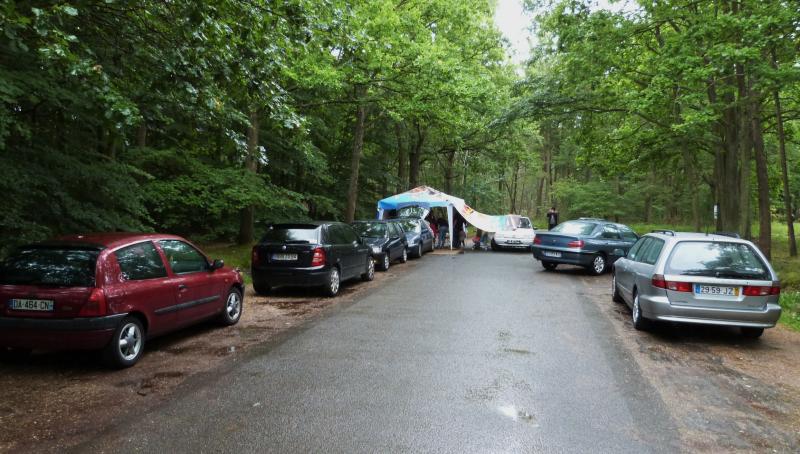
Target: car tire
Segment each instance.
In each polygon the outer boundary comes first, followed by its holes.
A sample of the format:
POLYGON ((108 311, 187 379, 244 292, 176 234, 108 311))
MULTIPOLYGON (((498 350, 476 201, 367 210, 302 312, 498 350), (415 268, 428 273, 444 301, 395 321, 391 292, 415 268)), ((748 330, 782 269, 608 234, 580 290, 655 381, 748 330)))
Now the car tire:
POLYGON ((602 254, 598 254, 594 256, 591 264, 588 268, 591 274, 595 275, 599 275, 603 274, 606 270, 607 266, 607 262, 606 257, 602 254))
POLYGON ((131 316, 124 317, 114 332, 111 340, 107 346, 103 349, 103 358, 105 363, 110 367, 118 369, 130 367, 137 363, 144 351, 145 343, 145 334, 142 323, 139 318, 131 316))
POLYGON ((391 260, 390 261, 389 252, 387 251, 384 255, 380 265, 378 269, 382 271, 386 271, 389 269, 391 260))
POLYGON ((612 273, 612 301, 616 303, 622 303, 623 301, 616 282, 616 277, 615 273, 612 273))
POLYGON ((542 261, 541 263, 544 269, 548 271, 554 271, 557 267, 557 263, 542 261))
POLYGON ((764 328, 742 327, 741 326, 740 330, 743 337, 751 339, 756 339, 762 336, 763 332, 764 332, 764 328))
POLYGON ((241 317, 244 303, 242 294, 237 288, 231 288, 226 296, 223 310, 218 320, 219 324, 223 326, 229 326, 237 324, 241 317))
POLYGON ((412 257, 417 258, 423 257, 422 256, 423 252, 422 251, 422 243, 418 244, 415 250, 412 255, 412 257))
POLYGON ((365 272, 361 276, 362 281, 367 282, 374 280, 375 272, 374 262, 371 256, 367 255, 367 260, 365 272))
POLYGON ((339 270, 336 266, 332 266, 328 274, 328 281, 326 285, 323 290, 325 295, 329 297, 335 297, 339 292, 341 284, 341 278, 339 270))
POLYGON ((271 289, 269 285, 262 283, 258 283, 254 281, 253 286, 254 290, 257 295, 266 295, 270 293, 271 289))
POLYGON ((635 329, 640 331, 644 331, 650 328, 650 321, 643 316, 641 310, 639 299, 638 292, 634 292, 634 295, 632 309, 632 324, 635 329))
POLYGON ((403 247, 402 256, 401 254, 400 262, 402 263, 406 263, 408 260, 408 251, 406 247, 403 247))
POLYGON ((491 243, 491 250, 494 251, 499 251, 500 249, 499 245, 496 243, 494 239, 492 239, 490 245, 491 243))

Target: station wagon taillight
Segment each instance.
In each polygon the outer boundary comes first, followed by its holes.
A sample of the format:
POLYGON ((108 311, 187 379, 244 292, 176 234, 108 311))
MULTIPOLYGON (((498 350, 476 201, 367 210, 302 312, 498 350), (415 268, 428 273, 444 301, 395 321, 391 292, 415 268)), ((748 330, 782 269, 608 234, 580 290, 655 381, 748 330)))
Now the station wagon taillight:
POLYGON ((107 301, 103 290, 98 288, 94 288, 91 293, 87 301, 80 310, 78 314, 79 317, 94 317, 107 315, 107 301))
POLYGON ((774 282, 772 286, 744 286, 742 293, 746 296, 759 296, 780 295, 780 285, 776 285, 774 282))
POLYGON ((311 264, 312 267, 319 266, 323 266, 325 263, 326 257, 324 249, 322 247, 318 247, 313 250, 313 254, 311 264))
POLYGON ((576 240, 569 242, 567 245, 568 248, 582 248, 585 244, 586 243, 582 240, 576 240))
POLYGON ((693 287, 692 283, 686 282, 673 281, 669 281, 665 280, 664 275, 657 274, 652 276, 651 284, 655 287, 673 291, 682 292, 693 292, 693 287))

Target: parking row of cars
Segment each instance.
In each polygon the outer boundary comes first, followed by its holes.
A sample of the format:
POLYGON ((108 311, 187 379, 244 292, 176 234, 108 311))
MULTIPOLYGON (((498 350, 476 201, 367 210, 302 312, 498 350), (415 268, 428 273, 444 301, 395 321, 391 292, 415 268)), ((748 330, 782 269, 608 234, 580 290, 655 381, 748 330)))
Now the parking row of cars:
MULTIPOLYGON (((245 285, 240 270, 227 267, 222 260, 211 259, 194 244, 176 235, 108 233, 70 236, 21 247, 0 263, 0 354, 19 356, 36 349, 59 350, 100 350, 107 365, 120 368, 132 366, 140 359, 147 339, 211 319, 223 325, 236 325, 242 314, 245 285)), ((387 221, 362 221, 353 225, 331 222, 296 223, 271 225, 252 251, 253 284, 257 293, 264 294, 279 286, 318 286, 328 295, 337 295, 342 281, 354 278, 373 280, 376 262, 383 271, 395 260, 403 262, 433 249, 433 235, 425 221, 410 218, 387 221)))
POLYGON ((751 242, 730 234, 689 233, 660 230, 639 237, 629 227, 601 219, 583 218, 561 224, 549 232, 537 232, 533 247, 533 254, 546 270, 553 271, 560 264, 582 265, 593 274, 600 274, 612 269, 611 298, 630 307, 633 326, 639 330, 648 329, 655 321, 740 327, 743 337, 760 338, 765 328, 774 327, 781 315, 779 278, 765 255, 751 242))

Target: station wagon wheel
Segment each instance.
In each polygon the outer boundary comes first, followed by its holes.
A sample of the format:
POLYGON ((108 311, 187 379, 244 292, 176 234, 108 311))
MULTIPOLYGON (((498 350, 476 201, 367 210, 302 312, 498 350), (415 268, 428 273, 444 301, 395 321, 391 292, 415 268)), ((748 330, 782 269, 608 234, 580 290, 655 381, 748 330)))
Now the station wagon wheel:
POLYGON ((633 325, 636 330, 646 330, 649 326, 649 321, 642 314, 641 310, 639 296, 637 291, 634 295, 634 298, 632 310, 632 321, 633 325))
POLYGON ((415 253, 415 255, 417 258, 422 257, 423 253, 422 246, 421 242, 419 245, 418 243, 417 249, 415 253))
POLYGON ((763 328, 741 327, 740 330, 743 337, 753 339, 759 338, 763 334, 764 330, 763 328))
POLYGON ((107 364, 116 368, 124 368, 132 366, 139 360, 144 350, 145 338, 144 332, 141 321, 138 318, 129 316, 124 318, 115 331, 111 340, 104 350, 104 358, 107 364))
POLYGON ((402 255, 400 260, 402 264, 403 263, 406 263, 408 259, 408 252, 406 247, 403 247, 402 255))
POLYGON ((601 254, 599 254, 594 257, 590 270, 594 275, 600 275, 605 271, 606 267, 606 258, 601 254))
POLYGON ((340 285, 340 276, 338 268, 332 267, 329 273, 329 277, 327 286, 325 288, 325 294, 332 297, 337 295, 339 291, 340 285))
MULTIPOLYGON (((361 279, 366 282, 374 280, 375 271, 374 262, 369 254, 367 257, 367 262, 366 269, 365 273, 361 275, 361 279)), ((388 252, 387 255, 388 258, 388 252)))
POLYGON ((225 326, 235 325, 241 317, 243 308, 243 302, 241 294, 237 289, 232 288, 229 292, 225 301, 224 309, 220 317, 220 323, 225 326))
POLYGON ((390 266, 390 263, 391 261, 389 257, 389 253, 387 252, 384 256, 383 260, 382 269, 384 271, 388 270, 390 266))

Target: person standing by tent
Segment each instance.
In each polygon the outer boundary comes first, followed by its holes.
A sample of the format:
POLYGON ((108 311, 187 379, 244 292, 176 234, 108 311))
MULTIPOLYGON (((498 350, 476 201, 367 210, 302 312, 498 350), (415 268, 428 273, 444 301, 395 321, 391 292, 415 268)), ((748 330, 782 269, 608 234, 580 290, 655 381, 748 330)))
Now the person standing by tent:
POLYGON ((437 248, 444 248, 446 237, 449 227, 448 222, 446 216, 438 218, 438 241, 437 248))
POLYGON ((435 245, 436 239, 438 236, 438 228, 439 230, 438 222, 437 218, 435 216, 431 215, 428 222, 430 227, 433 234, 434 241, 434 245, 435 245))
POLYGON ((555 207, 553 205, 547 213, 548 229, 548 230, 552 230, 557 224, 558 226, 558 218, 559 214, 555 207))

